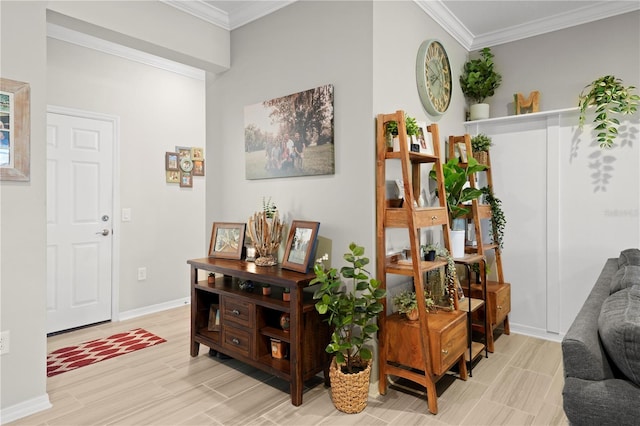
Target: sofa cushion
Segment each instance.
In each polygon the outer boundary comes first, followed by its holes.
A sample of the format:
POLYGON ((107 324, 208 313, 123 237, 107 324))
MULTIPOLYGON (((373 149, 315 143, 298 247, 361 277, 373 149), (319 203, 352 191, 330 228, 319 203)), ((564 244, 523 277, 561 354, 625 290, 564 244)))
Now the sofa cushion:
POLYGON ((627 265, 622 267, 616 272, 611 281, 610 288, 610 295, 620 290, 630 287, 634 285, 640 285, 640 266, 632 265, 627 265))
POLYGON ((606 352, 608 356, 620 371, 630 380, 640 387, 640 285, 636 285, 617 292, 608 297, 603 303, 598 321, 599 334, 606 352))
POLYGON ((627 265, 640 265, 640 249, 635 248, 632 248, 621 251, 620 255, 618 259, 618 264, 620 268, 627 265))

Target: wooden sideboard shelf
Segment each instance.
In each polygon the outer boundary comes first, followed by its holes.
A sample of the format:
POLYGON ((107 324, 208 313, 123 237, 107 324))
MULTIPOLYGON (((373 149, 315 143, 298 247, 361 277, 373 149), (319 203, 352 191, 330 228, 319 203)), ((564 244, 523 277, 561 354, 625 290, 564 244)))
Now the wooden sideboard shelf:
POLYGON ((191 327, 190 354, 194 357, 198 355, 201 344, 290 382, 291 403, 296 406, 302 405, 304 382, 320 372, 324 373, 325 385, 329 384, 328 373, 329 357, 325 350, 330 338, 329 328, 315 309, 313 297, 315 287, 308 284, 316 275, 286 270, 279 266, 263 267, 241 260, 202 258, 187 261, 191 268, 191 327), (282 358, 273 358, 271 350, 271 339, 277 339, 287 347, 282 358), (218 274, 213 283, 198 280, 198 269, 218 274), (253 281, 255 288, 252 292, 241 289, 239 284, 244 281, 253 281), (282 314, 289 314, 289 329, 285 330, 279 325, 282 314), (269 296, 262 295, 261 284, 271 284, 272 292, 269 296), (217 311, 220 319, 211 327, 210 314, 217 311), (286 288, 290 290, 290 301, 282 301, 282 294, 286 288))

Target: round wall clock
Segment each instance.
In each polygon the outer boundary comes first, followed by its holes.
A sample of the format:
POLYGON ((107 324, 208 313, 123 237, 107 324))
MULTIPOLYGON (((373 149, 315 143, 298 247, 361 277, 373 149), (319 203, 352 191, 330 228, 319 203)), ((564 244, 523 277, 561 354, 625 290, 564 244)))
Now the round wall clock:
POLYGON ((448 108, 451 100, 452 86, 451 70, 448 56, 442 44, 437 39, 431 39, 423 42, 418 51, 416 62, 416 75, 418 91, 423 105, 430 114, 438 116, 443 114, 448 108))
POLYGON ((189 158, 185 158, 180 161, 180 167, 183 172, 190 172, 193 168, 193 164, 192 160, 188 159, 189 158))

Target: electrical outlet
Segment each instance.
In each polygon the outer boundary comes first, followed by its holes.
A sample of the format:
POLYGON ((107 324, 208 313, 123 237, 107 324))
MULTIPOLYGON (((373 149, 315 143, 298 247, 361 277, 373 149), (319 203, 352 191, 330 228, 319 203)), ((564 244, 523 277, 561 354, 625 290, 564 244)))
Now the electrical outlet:
POLYGON ((10 337, 10 332, 8 331, 4 331, 0 333, 0 355, 4 354, 9 353, 10 337))
POLYGON ((138 281, 146 280, 147 278, 147 272, 146 267, 139 267, 138 270, 138 281))

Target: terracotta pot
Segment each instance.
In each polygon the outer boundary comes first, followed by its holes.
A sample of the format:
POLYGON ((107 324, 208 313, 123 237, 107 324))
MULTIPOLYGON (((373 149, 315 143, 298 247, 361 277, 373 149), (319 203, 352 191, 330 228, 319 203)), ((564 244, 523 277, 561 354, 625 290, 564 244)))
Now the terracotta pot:
POLYGON ((418 320, 419 316, 419 312, 418 309, 413 309, 413 310, 407 313, 406 312, 407 319, 411 321, 415 321, 418 320))
POLYGON ((262 287, 262 294, 266 296, 270 295, 271 293, 271 287, 262 287))
POLYGON ((283 292, 282 295, 283 301, 290 301, 290 292, 283 292))

